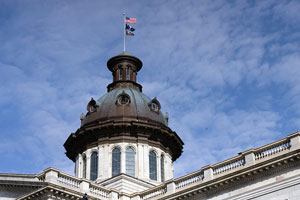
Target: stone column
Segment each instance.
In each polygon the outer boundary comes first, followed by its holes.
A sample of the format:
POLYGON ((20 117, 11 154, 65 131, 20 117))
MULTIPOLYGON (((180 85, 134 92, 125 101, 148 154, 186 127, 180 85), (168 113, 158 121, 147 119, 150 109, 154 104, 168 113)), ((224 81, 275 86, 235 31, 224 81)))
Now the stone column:
POLYGON ((157 161, 157 181, 161 181, 161 159, 160 161, 161 156, 161 152, 159 151, 157 151, 158 154, 156 159, 157 161))
POLYGON ((86 152, 86 179, 89 179, 90 181, 90 166, 91 162, 90 164, 91 156, 91 151, 89 148, 86 152))
POLYGON ((144 159, 143 162, 143 174, 144 178, 150 179, 149 172, 149 146, 145 144, 143 150, 144 159))
POLYGON ((143 150, 144 146, 143 144, 139 144, 138 142, 137 147, 137 164, 138 162, 137 168, 138 172, 137 170, 137 177, 142 179, 143 177, 144 179, 144 173, 143 175, 144 168, 144 164, 143 166, 144 160, 144 152, 143 150))
POLYGON ((103 156, 104 158, 104 162, 103 164, 104 168, 103 172, 104 170, 103 178, 107 178, 111 177, 112 173, 111 166, 112 162, 111 164, 111 157, 112 155, 110 149, 110 145, 108 144, 106 145, 104 145, 104 152, 103 156))
POLYGON ((173 175, 173 165, 171 156, 168 154, 164 154, 166 155, 165 158, 165 180, 173 179, 174 178, 173 175))
POLYGON ((101 180, 103 179, 104 171, 104 145, 99 145, 98 148, 98 176, 101 180))
POLYGON ((124 144, 121 144, 121 173, 126 173, 125 169, 126 165, 126 154, 125 156, 126 152, 126 149, 124 148, 126 148, 124 144))
POLYGON ((78 170, 77 168, 78 173, 77 177, 80 178, 84 177, 83 176, 82 171, 83 173, 83 166, 82 168, 83 163, 82 158, 82 154, 79 154, 78 157, 78 170))

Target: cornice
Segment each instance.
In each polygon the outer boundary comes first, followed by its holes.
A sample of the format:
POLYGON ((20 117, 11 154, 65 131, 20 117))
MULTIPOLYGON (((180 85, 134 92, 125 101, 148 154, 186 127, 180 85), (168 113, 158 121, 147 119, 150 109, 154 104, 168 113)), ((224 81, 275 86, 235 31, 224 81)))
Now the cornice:
POLYGON ((113 121, 106 121, 105 123, 97 124, 97 123, 92 126, 83 127, 77 130, 76 133, 71 134, 67 140, 64 145, 67 151, 66 154, 71 160, 75 161, 77 154, 82 152, 88 148, 88 146, 98 144, 102 144, 106 142, 115 141, 117 140, 127 142, 143 142, 147 141, 147 143, 161 148, 168 151, 169 154, 172 155, 172 160, 174 161, 182 154, 183 143, 177 134, 169 128, 164 126, 158 126, 158 125, 141 122, 131 122, 121 121, 117 122, 113 121), (139 139, 143 136, 143 140, 139 139))
POLYGON ((25 181, 9 180, 0 180, 0 186, 5 187, 19 187, 26 188, 24 187, 29 188, 27 187, 34 188, 39 188, 44 186, 48 184, 44 182, 34 181, 25 181))

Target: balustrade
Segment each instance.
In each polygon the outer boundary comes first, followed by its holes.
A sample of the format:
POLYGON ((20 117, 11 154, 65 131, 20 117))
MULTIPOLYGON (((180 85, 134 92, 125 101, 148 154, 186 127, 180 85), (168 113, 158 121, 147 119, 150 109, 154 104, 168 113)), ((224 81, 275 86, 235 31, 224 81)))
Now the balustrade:
POLYGON ((221 165, 217 164, 216 163, 214 168, 213 166, 213 173, 214 175, 222 173, 233 169, 241 166, 245 164, 245 160, 244 157, 240 158, 239 156, 238 158, 233 160, 229 160, 229 161, 224 163, 223 165, 221 161, 221 165))
POLYGON ((153 189, 149 190, 151 191, 146 191, 145 193, 141 195, 141 199, 144 200, 150 199, 151 198, 156 197, 160 195, 165 194, 167 192, 167 188, 165 184, 162 186, 157 188, 157 187, 153 189))
POLYGON ((281 142, 276 144, 277 143, 265 146, 267 147, 262 147, 256 152, 255 153, 255 159, 257 160, 273 155, 283 151, 288 150, 291 146, 290 140, 285 140, 281 142))
POLYGON ((109 194, 109 191, 108 191, 104 189, 99 187, 100 186, 90 184, 89 188, 91 193, 107 198, 108 198, 109 194))
POLYGON ((203 171, 201 171, 197 173, 192 175, 193 176, 189 176, 176 179, 175 182, 176 189, 187 186, 188 185, 198 182, 202 181, 204 177, 204 175, 203 171))
POLYGON ((69 185, 76 188, 79 188, 80 184, 80 180, 77 179, 77 178, 70 176, 60 173, 58 175, 58 181, 63 184, 69 185))

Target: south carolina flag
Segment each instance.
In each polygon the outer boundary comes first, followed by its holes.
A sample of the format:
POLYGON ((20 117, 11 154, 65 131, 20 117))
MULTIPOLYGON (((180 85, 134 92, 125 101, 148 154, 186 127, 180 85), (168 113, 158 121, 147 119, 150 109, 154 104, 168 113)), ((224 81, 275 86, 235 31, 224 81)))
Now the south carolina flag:
POLYGON ((136 18, 132 18, 126 17, 125 22, 126 23, 136 24, 136 18))

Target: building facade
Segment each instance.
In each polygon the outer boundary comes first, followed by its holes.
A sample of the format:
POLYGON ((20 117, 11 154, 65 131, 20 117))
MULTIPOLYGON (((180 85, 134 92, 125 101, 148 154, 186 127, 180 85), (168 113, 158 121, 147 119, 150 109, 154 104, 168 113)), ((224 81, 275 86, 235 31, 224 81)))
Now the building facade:
POLYGON ((107 87, 107 93, 97 100, 91 99, 87 105, 87 113, 80 116, 81 125, 76 132, 70 134, 64 145, 67 157, 75 163, 75 176, 64 173, 58 169, 52 168, 45 169, 42 173, 34 175, 14 174, 0 174, 0 199, 18 199, 22 200, 41 199, 74 199, 78 200, 83 198, 108 200, 171 199, 207 199, 216 200, 227 199, 233 200, 247 199, 296 200, 300 199, 300 132, 295 132, 282 139, 255 149, 250 149, 222 162, 202 167, 197 171, 175 179, 173 175, 173 162, 182 154, 183 142, 178 135, 168 125, 168 114, 162 114, 159 100, 155 97, 151 99, 142 92, 142 86, 136 81, 137 74, 142 67, 142 61, 124 52, 108 60, 107 67, 112 72, 113 80, 107 87))

